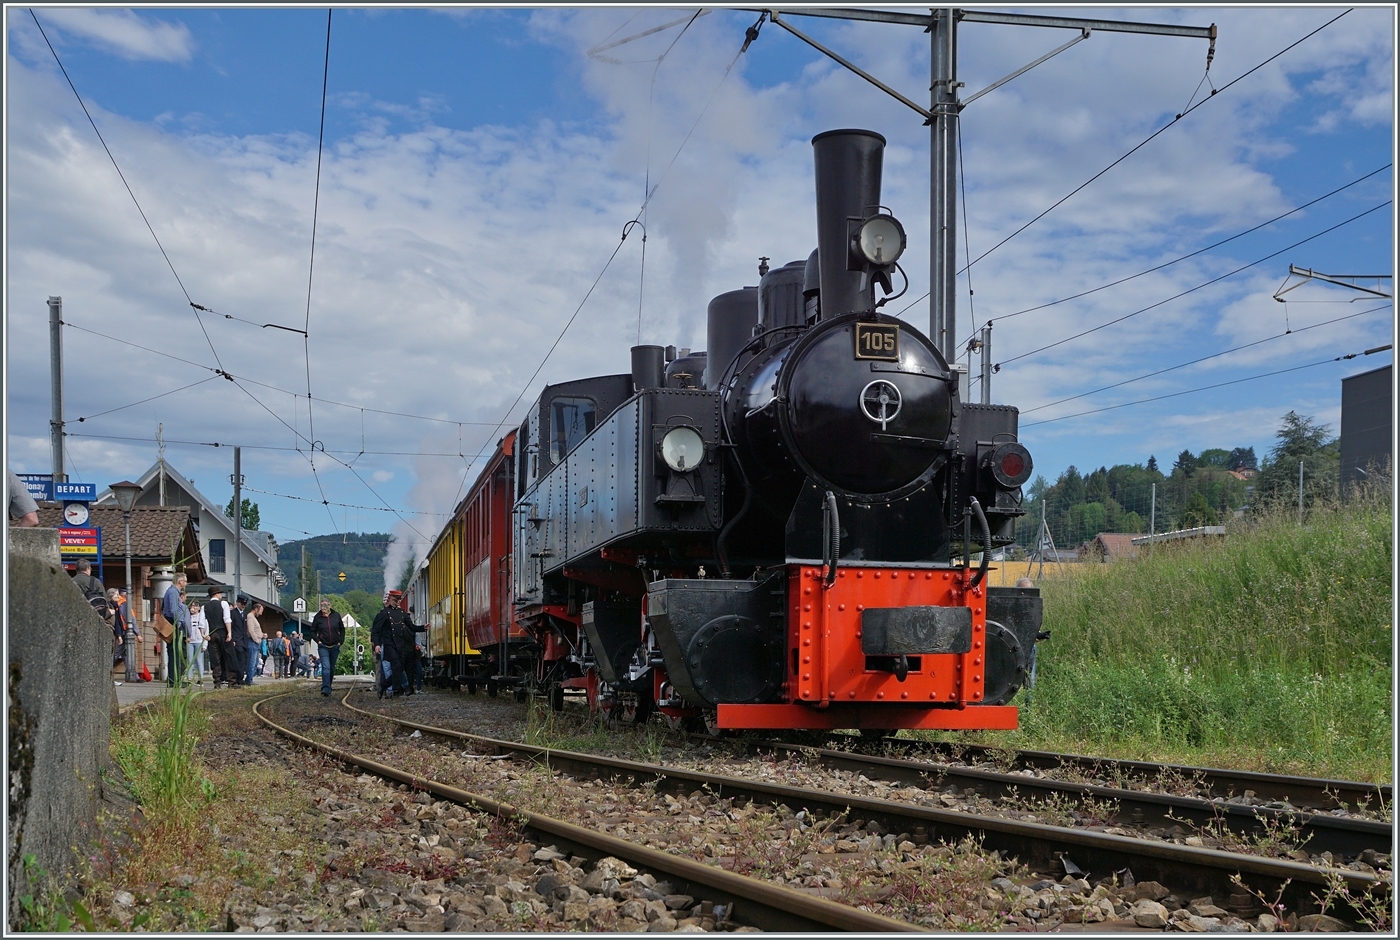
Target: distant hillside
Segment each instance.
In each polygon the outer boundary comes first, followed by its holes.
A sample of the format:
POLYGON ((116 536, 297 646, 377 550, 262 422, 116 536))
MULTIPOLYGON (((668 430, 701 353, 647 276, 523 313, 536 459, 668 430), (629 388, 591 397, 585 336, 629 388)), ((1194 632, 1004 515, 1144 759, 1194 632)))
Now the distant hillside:
POLYGON ((321 590, 326 593, 342 594, 356 589, 378 596, 384 591, 384 555, 393 538, 389 533, 348 533, 344 535, 315 536, 309 539, 279 543, 278 562, 290 581, 283 590, 284 601, 300 595, 313 605, 316 588, 316 571, 321 572, 321 590), (299 574, 303 546, 306 551, 306 571, 299 574), (347 576, 342 583, 337 577, 342 570, 347 576))

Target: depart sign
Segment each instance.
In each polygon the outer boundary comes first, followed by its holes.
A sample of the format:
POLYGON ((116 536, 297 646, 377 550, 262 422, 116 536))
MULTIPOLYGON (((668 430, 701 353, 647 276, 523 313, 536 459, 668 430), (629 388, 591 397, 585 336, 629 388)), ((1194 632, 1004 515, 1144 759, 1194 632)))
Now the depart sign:
POLYGON ((55 501, 75 501, 92 502, 96 501, 96 484, 68 483, 53 483, 55 501))

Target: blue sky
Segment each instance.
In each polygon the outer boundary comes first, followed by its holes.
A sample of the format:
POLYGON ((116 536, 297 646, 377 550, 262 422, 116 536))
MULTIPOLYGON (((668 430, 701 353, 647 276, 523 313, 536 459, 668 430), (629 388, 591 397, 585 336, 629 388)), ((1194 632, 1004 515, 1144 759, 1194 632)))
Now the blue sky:
MULTIPOLYGON (((884 198, 910 230, 908 301, 927 290, 928 137, 919 117, 772 25, 736 60, 751 14, 721 10, 590 57, 587 50, 693 14, 695 9, 337 10, 333 19, 310 341, 220 318, 205 319, 219 362, 24 7, 7 7, 7 461, 15 470, 47 470, 46 295, 65 296, 69 422, 207 378, 218 363, 240 377, 242 389, 220 380, 72 425, 70 474, 100 484, 138 473, 154 460, 157 424, 169 440, 238 443, 263 519, 280 539, 347 528, 430 538, 451 506, 547 347, 583 299, 640 204, 644 178, 661 185, 648 209, 643 341, 701 346, 707 298, 754 280, 757 257, 804 258, 815 241, 809 138, 826 128, 863 125, 888 136, 884 198), (308 422, 338 461, 304 453, 308 422), (183 362, 98 338, 79 326, 157 349, 183 362), (439 419, 395 418, 360 407, 439 419), (315 405, 307 416, 307 360, 315 405)), ((1389 342, 1393 317, 1388 307, 1060 405, 1039 406, 1222 350, 1376 307, 1336 288, 1307 286, 1273 301, 1291 263, 1333 273, 1390 273, 1394 246, 1393 175, 1388 169, 1295 215, 1162 271, 994 325, 995 400, 1023 408, 1023 435, 1042 473, 1172 457, 1183 448, 1270 446, 1279 417, 1291 408, 1337 426, 1341 377, 1390 362, 1388 353, 1077 418, 1073 413, 1311 363, 1389 342), (1207 288, 1037 355, 1020 355, 1170 297, 1378 206, 1371 214, 1207 288)), ((300 325, 304 317, 326 20, 324 9, 35 9, 194 301, 246 320, 300 325)), ((962 279, 958 329, 1093 288, 1228 238, 1387 165, 1393 157, 1393 9, 1359 8, 1226 90, 972 268, 972 311, 962 279)), ((1201 82, 1206 46, 1199 40, 1098 33, 963 111, 967 241, 977 256, 1170 120, 1201 82)), ((642 246, 626 241, 557 350, 507 417, 512 425, 542 382, 624 370, 637 327, 642 246)), ((1057 9, 1075 15, 1221 27, 1210 80, 1220 88, 1346 8, 1187 8, 1057 9)), ((928 84, 928 38, 913 28, 793 19, 793 23, 921 102, 928 84)), ((963 24, 959 66, 967 95, 1068 39, 1060 30, 963 24)), ((167 456, 214 499, 228 499, 226 449, 172 444, 167 456)), ((925 328, 927 303, 915 303, 904 316, 925 328)))

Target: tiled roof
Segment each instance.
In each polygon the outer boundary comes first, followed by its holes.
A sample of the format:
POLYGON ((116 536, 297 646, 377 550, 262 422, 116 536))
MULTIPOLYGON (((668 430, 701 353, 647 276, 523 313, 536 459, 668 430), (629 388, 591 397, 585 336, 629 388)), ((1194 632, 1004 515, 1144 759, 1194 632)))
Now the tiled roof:
MULTIPOLYGON (((162 560, 168 564, 173 554, 180 552, 189 553, 189 544, 181 545, 189 528, 190 510, 182 507, 135 507, 131 515, 132 560, 162 560)), ((90 518, 85 527, 100 527, 102 531, 104 557, 123 556, 125 551, 125 538, 123 516, 118 507, 90 505, 90 518)), ((45 527, 57 527, 63 524, 63 508, 50 503, 39 507, 39 525, 45 527)))

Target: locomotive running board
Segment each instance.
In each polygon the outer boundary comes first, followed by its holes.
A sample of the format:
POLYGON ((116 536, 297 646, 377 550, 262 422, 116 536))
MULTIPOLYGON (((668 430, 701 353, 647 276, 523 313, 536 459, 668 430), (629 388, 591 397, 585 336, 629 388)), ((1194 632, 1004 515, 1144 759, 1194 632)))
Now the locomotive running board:
POLYGON ((1015 730, 1018 726, 1018 708, 1014 706, 972 706, 965 708, 912 708, 884 705, 834 704, 822 711, 802 704, 719 704, 717 708, 717 727, 724 729, 800 729, 819 730, 848 728, 962 730, 982 729, 1015 730))

